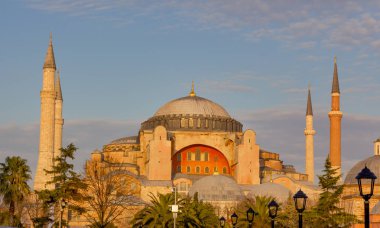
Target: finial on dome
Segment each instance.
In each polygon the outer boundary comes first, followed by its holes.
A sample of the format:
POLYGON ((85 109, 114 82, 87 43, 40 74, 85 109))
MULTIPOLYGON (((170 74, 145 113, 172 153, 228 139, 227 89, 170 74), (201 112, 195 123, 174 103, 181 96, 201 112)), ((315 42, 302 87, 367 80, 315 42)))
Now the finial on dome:
POLYGON ((338 63, 337 62, 337 58, 338 57, 334 56, 334 64, 338 63))
POLYGON ((190 90, 189 96, 193 97, 197 95, 195 94, 194 89, 194 81, 192 81, 192 85, 191 92, 190 90))

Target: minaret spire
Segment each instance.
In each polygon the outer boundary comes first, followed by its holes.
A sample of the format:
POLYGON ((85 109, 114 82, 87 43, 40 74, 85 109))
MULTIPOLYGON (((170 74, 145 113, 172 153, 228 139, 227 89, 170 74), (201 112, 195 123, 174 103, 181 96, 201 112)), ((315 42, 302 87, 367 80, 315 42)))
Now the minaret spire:
POLYGON ((332 86, 331 97, 331 110, 328 114, 330 121, 330 151, 329 156, 332 167, 337 169, 337 175, 341 175, 341 120, 343 115, 340 109, 340 93, 338 75, 336 56, 334 59, 334 69, 332 86))
POLYGON ((191 97, 196 96, 194 89, 194 81, 192 81, 192 86, 191 90, 189 94, 189 96, 193 96, 191 97))
POLYGON ((305 171, 308 176, 308 181, 312 183, 314 182, 314 142, 313 137, 316 133, 316 132, 313 128, 313 117, 312 106, 311 97, 310 86, 309 84, 308 93, 307 103, 306 114, 306 126, 304 131, 305 137, 305 171))
POLYGON ((310 89, 310 85, 309 84, 308 91, 307 106, 306 112, 306 116, 310 115, 313 116, 312 104, 311 97, 310 89))
POLYGON ((56 67, 54 53, 52 41, 52 33, 50 33, 49 43, 46 55, 45 57, 45 61, 43 66, 44 70, 46 68, 51 68, 56 69, 56 67))
POLYGON ((333 78, 332 89, 332 93, 340 93, 339 86, 338 74, 337 65, 337 59, 335 55, 334 60, 334 69, 333 78))
POLYGON ((56 99, 59 100, 63 100, 62 95, 60 80, 60 70, 57 70, 57 75, 55 81, 55 88, 57 95, 56 99))

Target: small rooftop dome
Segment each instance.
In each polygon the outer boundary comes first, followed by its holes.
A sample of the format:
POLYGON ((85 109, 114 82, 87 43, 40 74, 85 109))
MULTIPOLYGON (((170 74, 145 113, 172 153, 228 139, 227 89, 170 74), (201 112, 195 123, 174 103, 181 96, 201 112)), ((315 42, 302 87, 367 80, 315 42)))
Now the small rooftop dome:
POLYGON ((198 196, 200 200, 209 201, 239 201, 243 199, 243 195, 241 191, 240 186, 230 177, 225 176, 221 175, 210 175, 212 176, 207 176, 200 179, 193 184, 189 191, 189 195, 192 196, 198 191, 198 196))
POLYGON ((251 197, 256 196, 270 196, 275 198, 280 202, 285 202, 288 198, 291 193, 290 190, 283 186, 282 185, 270 182, 269 182, 258 185, 253 185, 247 188, 247 189, 251 190, 250 191, 247 195, 251 197))
POLYGON ((380 214, 380 200, 372 209, 370 213, 371 214, 380 214))
POLYGON ((357 181, 356 177, 361 170, 366 166, 378 177, 375 181, 375 184, 380 184, 380 155, 374 155, 364 160, 360 161, 350 169, 345 179, 344 184, 349 185, 349 184, 353 184, 357 185, 357 181))

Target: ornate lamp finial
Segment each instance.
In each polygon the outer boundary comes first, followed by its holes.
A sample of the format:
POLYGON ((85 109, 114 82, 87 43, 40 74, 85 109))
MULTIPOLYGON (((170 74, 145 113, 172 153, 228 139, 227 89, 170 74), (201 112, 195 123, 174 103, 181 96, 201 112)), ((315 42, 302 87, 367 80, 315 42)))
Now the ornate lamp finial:
POLYGON ((189 96, 194 97, 192 96, 196 96, 196 95, 194 91, 194 81, 192 81, 192 86, 191 90, 189 94, 189 96))
POLYGON ((338 63, 337 62, 337 58, 338 57, 334 56, 334 64, 338 63))

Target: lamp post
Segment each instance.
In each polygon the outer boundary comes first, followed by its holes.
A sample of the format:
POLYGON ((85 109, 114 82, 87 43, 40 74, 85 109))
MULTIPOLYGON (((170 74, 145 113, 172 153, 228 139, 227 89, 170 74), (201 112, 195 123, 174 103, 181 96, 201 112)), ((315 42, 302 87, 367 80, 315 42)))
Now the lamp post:
POLYGON ((247 210, 246 214, 247 216, 247 220, 249 224, 249 228, 251 228, 254 220, 255 212, 251 207, 247 210))
POLYGON ((178 205, 177 204, 176 187, 172 187, 172 191, 174 192, 175 202, 175 204, 173 205, 171 205, 171 210, 173 214, 174 223, 173 227, 176 228, 176 221, 177 215, 179 211, 178 205))
POLYGON ((220 227, 223 228, 224 228, 226 220, 223 216, 219 219, 220 223, 220 227))
POLYGON ((238 215, 234 212, 231 216, 231 222, 233 227, 235 227, 237 223, 238 219, 238 215))
POLYGON ((62 228, 62 224, 63 216, 64 208, 66 207, 66 203, 64 199, 62 199, 60 205, 60 217, 59 224, 59 228, 62 228))
POLYGON ((272 200, 268 205, 269 212, 269 216, 271 219, 271 227, 274 228, 275 220, 274 222, 276 215, 277 217, 277 214, 279 206, 275 200, 272 200))
POLYGON ((307 198, 308 198, 306 194, 300 189, 293 197, 295 205, 295 207, 299 215, 299 228, 302 228, 302 214, 305 209, 306 205, 307 198))
POLYGON ((358 184, 360 194, 364 200, 365 223, 365 228, 369 228, 369 200, 373 194, 375 180, 377 179, 376 175, 369 169, 368 169, 366 165, 356 177, 358 184), (370 180, 370 187, 369 189, 364 186, 364 190, 362 185, 362 181, 366 182, 365 184, 369 182, 370 180))

